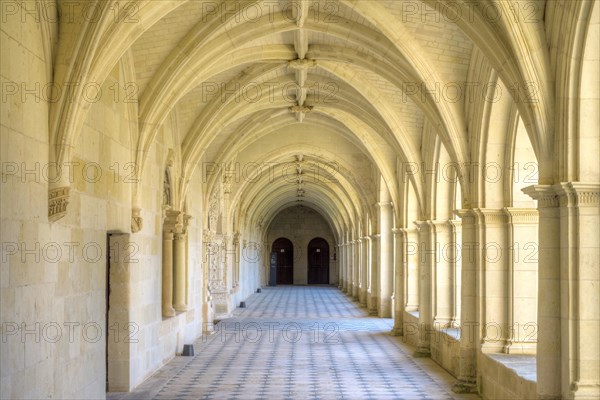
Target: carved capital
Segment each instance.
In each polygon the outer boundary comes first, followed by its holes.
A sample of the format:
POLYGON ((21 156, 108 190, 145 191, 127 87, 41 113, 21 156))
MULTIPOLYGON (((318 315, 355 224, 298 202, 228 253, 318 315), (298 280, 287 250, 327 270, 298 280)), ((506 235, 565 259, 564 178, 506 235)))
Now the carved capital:
POLYGON ((48 218, 50 222, 54 222, 60 219, 66 215, 68 203, 69 203, 70 187, 66 186, 64 187, 54 188, 49 190, 48 199, 48 218))
POLYGON ((179 211, 176 211, 169 209, 165 211, 166 217, 163 226, 163 230, 167 232, 176 233, 182 233, 183 229, 183 213, 179 211))

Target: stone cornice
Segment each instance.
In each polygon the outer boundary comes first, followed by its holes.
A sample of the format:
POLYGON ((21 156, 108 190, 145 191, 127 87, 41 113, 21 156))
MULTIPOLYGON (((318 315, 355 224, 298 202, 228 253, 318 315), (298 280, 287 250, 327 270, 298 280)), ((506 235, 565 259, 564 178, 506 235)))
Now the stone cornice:
POLYGON ((600 184, 573 182, 569 182, 565 183, 554 184, 552 187, 557 195, 559 200, 559 205, 562 207, 582 206, 589 207, 597 207, 600 203, 600 184))
POLYGON ((508 208, 503 208, 503 212, 507 215, 507 222, 511 223, 528 224, 537 224, 539 221, 539 214, 537 209, 529 208, 510 208, 506 207, 508 208))
POLYGON ((507 222, 507 216, 503 209, 489 209, 477 208, 472 210, 478 218, 480 223, 487 224, 501 224, 507 222))
POLYGON ((538 202, 538 209, 561 207, 596 207, 600 205, 600 184, 595 183, 575 182, 565 182, 552 185, 532 185, 521 190, 538 202))

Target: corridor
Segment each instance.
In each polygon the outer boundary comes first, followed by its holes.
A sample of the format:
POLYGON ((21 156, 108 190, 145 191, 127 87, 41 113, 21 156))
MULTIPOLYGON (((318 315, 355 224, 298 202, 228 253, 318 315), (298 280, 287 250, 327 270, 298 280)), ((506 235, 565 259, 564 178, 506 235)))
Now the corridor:
POLYGON ((336 288, 325 286, 279 286, 274 288, 265 288, 248 298, 245 308, 237 308, 232 318, 224 320, 215 326, 215 334, 202 337, 195 343, 195 357, 176 357, 132 392, 107 394, 108 399, 117 400, 140 399, 412 399, 479 399, 477 395, 455 395, 450 388, 455 379, 428 358, 412 358, 413 348, 404 343, 401 337, 393 337, 388 334, 392 326, 392 319, 372 318, 336 288))

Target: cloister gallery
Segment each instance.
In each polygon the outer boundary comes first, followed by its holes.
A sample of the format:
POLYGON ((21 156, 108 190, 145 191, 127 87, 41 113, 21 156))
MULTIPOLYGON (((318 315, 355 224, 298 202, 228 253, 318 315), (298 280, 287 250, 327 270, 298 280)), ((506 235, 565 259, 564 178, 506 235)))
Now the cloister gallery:
POLYGON ((600 276, 599 1, 591 0, 1 0, 1 24, 1 398, 110 399, 149 398, 321 398, 600 399, 600 276))

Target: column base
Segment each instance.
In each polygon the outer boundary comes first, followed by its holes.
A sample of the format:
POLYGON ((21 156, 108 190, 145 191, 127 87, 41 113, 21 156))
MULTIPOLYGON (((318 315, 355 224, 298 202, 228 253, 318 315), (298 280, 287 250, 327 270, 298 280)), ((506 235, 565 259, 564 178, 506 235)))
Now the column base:
POLYGON ((179 313, 182 312, 186 312, 188 310, 187 305, 183 304, 181 305, 175 305, 174 307, 175 311, 179 313))
POLYGON ((477 387, 476 382, 468 380, 460 379, 453 384, 452 388, 452 392, 462 394, 477 393, 477 387))
POLYGON ((162 316, 166 318, 174 317, 176 314, 175 310, 173 307, 169 306, 170 307, 163 307, 162 310, 162 316))
POLYGON ((413 357, 416 358, 428 358, 431 356, 431 352, 429 348, 430 347, 423 347, 419 346, 415 351, 413 354, 413 357))
POLYGON ((390 336, 403 336, 403 331, 402 327, 393 327, 391 331, 390 332, 390 336))

